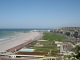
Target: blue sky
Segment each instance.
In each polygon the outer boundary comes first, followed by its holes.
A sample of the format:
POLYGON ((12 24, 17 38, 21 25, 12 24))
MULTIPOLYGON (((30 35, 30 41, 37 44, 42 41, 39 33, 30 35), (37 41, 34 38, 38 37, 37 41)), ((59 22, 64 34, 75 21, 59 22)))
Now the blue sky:
POLYGON ((80 27, 80 0, 0 0, 0 28, 51 28, 66 27, 80 27))

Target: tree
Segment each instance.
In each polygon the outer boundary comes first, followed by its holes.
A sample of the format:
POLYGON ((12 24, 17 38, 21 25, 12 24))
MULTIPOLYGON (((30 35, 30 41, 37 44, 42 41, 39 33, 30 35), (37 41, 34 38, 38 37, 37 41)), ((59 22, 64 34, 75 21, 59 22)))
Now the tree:
POLYGON ((76 44, 75 51, 76 55, 74 56, 78 59, 80 59, 80 44, 78 44, 77 46, 76 44))

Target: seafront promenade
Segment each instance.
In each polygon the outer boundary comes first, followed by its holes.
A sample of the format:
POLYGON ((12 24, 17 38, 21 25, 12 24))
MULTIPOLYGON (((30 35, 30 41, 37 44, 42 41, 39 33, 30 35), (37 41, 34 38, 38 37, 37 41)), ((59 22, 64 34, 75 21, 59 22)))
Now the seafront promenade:
POLYGON ((19 49, 32 42, 36 39, 38 39, 40 36, 41 38, 41 36, 40 32, 34 31, 30 31, 29 33, 22 37, 20 37, 16 39, 2 43, 0 45, 0 53, 3 52, 12 52, 19 49))

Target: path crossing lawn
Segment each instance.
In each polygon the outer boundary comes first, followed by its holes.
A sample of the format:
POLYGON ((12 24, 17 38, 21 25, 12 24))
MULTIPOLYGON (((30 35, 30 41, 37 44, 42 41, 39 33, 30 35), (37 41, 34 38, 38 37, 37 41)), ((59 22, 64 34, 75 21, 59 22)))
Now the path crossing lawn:
POLYGON ((36 41, 27 46, 27 48, 31 48, 35 49, 36 52, 50 52, 51 49, 51 54, 53 55, 59 53, 59 49, 58 49, 56 44, 54 42, 55 40, 60 41, 67 41, 67 38, 61 35, 56 34, 51 32, 45 32, 42 34, 44 34, 42 38, 42 40, 47 40, 45 41, 36 41), (41 47, 36 47, 33 45, 37 44, 44 45, 41 47))

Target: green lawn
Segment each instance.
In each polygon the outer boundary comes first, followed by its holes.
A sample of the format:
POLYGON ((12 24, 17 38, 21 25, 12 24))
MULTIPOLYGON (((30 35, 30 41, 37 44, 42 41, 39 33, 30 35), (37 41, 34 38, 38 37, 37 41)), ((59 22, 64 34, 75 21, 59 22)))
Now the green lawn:
POLYGON ((44 32, 44 34, 42 38, 42 39, 52 41, 52 40, 63 41, 67 40, 67 38, 63 36, 50 32, 44 32))
POLYGON ((60 41, 66 41, 68 39, 63 36, 50 32, 45 32, 42 34, 44 34, 42 38, 44 40, 48 40, 46 41, 36 41, 27 46, 27 48, 31 48, 35 49, 36 52, 50 52, 48 51, 52 50, 51 53, 53 55, 59 53, 59 49, 57 49, 57 47, 54 42, 55 40, 60 41), (33 46, 37 43, 38 43, 42 45, 44 46, 42 47, 35 47, 33 46))

